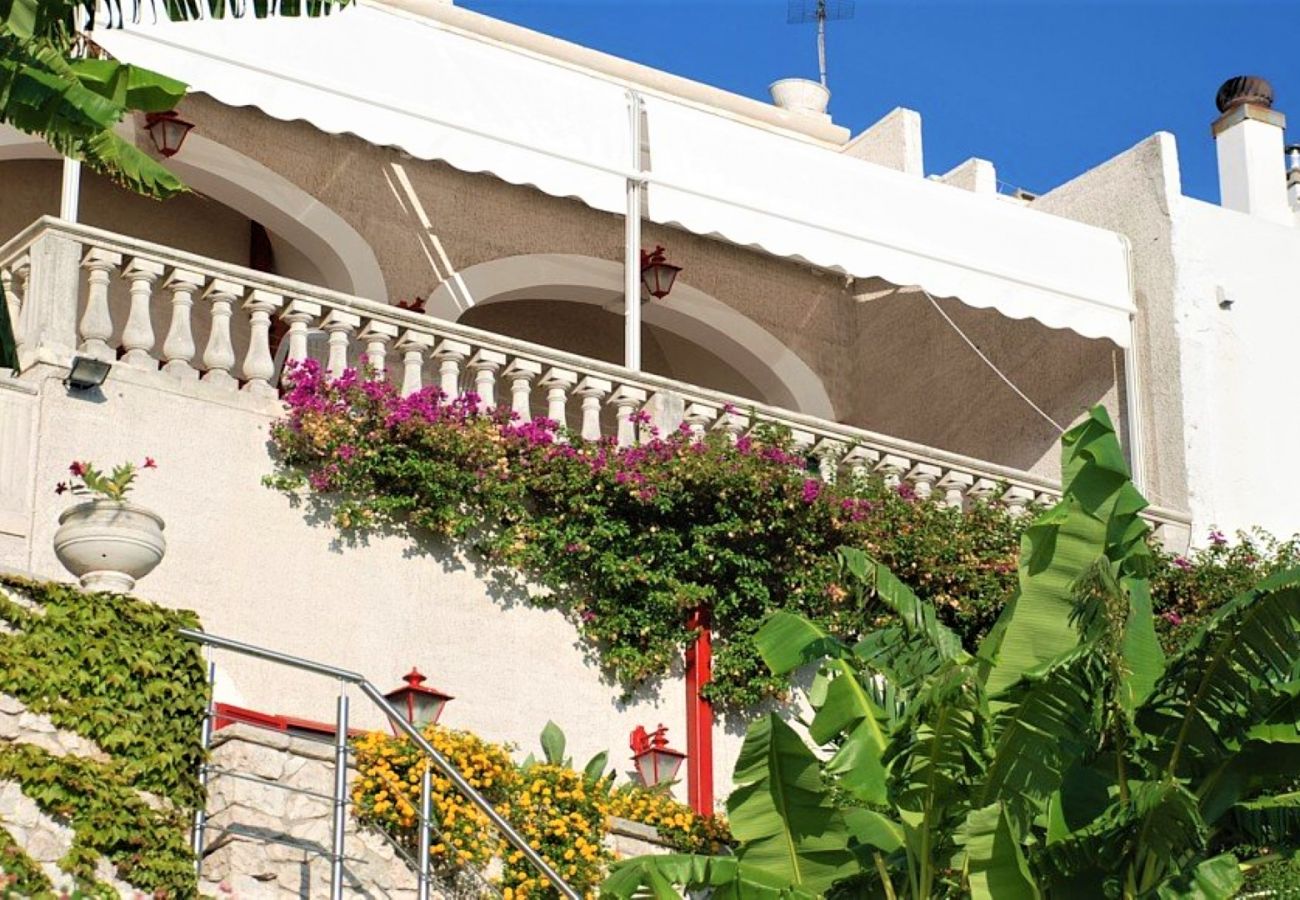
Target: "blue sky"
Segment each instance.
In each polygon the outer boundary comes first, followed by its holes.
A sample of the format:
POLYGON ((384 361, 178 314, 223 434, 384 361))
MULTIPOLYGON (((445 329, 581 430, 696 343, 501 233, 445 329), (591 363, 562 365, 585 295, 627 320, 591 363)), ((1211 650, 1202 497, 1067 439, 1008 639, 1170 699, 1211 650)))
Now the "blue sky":
MULTIPOLYGON (((829 24, 828 53, 833 119, 857 132, 899 104, 922 113, 927 173, 942 172, 973 155, 993 160, 1002 181, 1039 193, 1121 152, 1157 130, 1173 131, 1178 140, 1185 193, 1217 202, 1217 178, 1209 126, 1217 114, 1212 100, 1219 84, 1233 74, 1259 74, 1271 79, 1277 96, 1276 108, 1291 115, 1290 142, 1300 143, 1300 0, 857 0, 855 19, 829 24)), ((786 24, 787 0, 457 0, 459 5, 739 93, 767 99, 767 84, 783 76, 816 77, 815 27, 786 24)))

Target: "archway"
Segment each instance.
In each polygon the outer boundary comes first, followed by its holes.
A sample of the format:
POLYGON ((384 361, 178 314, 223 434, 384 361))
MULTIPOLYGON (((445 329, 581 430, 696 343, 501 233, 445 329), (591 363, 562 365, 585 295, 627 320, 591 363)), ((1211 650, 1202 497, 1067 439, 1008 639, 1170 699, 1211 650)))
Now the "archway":
MULTIPOLYGON (((387 289, 377 258, 367 242, 346 221, 295 184, 252 159, 199 134, 191 133, 182 152, 167 163, 190 188, 260 225, 280 241, 276 251, 288 259, 286 275, 319 282, 321 286, 387 303, 387 289)), ((27 160, 59 160, 59 156, 41 140, 6 126, 0 126, 0 162, 27 160)), ((121 130, 133 127, 127 122, 121 130)))
MULTIPOLYGON (((660 355, 647 354, 647 365, 675 356, 687 377, 678 379, 734 393, 736 386, 750 386, 756 400, 822 418, 835 419, 834 409, 819 377, 797 355, 766 330, 725 303, 679 280, 669 297, 644 304, 642 311, 648 350, 657 341, 660 355), (709 378, 710 361, 716 361, 715 377, 709 378), (698 356, 691 359, 687 347, 694 347, 698 356)), ((573 254, 535 254, 503 258, 471 266, 438 288, 426 302, 429 313, 587 355, 597 355, 590 346, 566 347, 574 322, 547 320, 546 311, 572 318, 575 303, 598 307, 605 315, 588 317, 591 327, 608 330, 608 317, 617 315, 621 342, 622 264, 606 260, 573 254), (519 317, 487 309, 494 304, 518 303, 519 317)), ((673 371, 658 371, 667 377, 677 377, 673 371)))

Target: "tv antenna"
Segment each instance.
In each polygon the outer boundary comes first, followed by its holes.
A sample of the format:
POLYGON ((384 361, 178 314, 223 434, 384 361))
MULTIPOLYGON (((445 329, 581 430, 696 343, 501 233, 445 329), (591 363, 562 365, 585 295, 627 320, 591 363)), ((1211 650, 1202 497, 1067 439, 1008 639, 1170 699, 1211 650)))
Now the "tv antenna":
POLYGON ((853 18, 855 11, 855 0, 789 0, 788 24, 800 24, 817 21, 817 41, 820 81, 823 87, 827 86, 826 49, 825 44, 826 22, 832 20, 843 20, 853 18))

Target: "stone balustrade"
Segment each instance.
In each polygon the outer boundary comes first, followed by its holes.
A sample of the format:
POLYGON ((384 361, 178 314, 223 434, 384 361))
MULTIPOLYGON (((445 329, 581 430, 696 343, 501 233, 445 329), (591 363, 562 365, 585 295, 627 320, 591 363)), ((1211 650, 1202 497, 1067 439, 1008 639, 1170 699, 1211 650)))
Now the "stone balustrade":
MULTIPOLYGON (((1059 484, 1027 473, 575 355, 97 229, 45 217, 0 248, 0 275, 17 333, 20 364, 68 365, 74 354, 104 359, 161 378, 197 382, 200 390, 274 401, 285 362, 314 357, 335 375, 365 359, 406 395, 433 384, 451 396, 473 391, 484 406, 507 405, 521 418, 543 415, 565 426, 570 441, 612 436, 621 446, 684 426, 696 435, 716 430, 736 438, 764 422, 784 426, 826 481, 880 475, 889 485, 909 485, 917 494, 957 508, 979 499, 1003 504, 1015 515, 1059 497, 1059 484)), ((1166 544, 1181 551, 1188 543, 1189 517, 1174 511, 1153 508, 1147 513, 1166 544)))

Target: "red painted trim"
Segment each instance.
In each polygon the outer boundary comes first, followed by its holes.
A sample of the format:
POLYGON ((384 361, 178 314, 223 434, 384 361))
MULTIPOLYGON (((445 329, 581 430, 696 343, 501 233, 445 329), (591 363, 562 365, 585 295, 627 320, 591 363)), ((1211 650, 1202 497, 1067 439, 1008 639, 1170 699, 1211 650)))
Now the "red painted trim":
MULTIPOLYGON (((249 709, 218 702, 213 705, 214 721, 214 731, 239 723, 248 724, 270 730, 291 733, 307 733, 331 737, 336 734, 335 724, 280 715, 264 713, 249 709)), ((359 735, 367 733, 365 729, 349 728, 349 735, 359 735)))
POLYGON ((712 668, 711 623, 708 608, 698 607, 689 614, 688 627, 697 631, 697 637, 686 652, 685 665, 687 730, 688 802, 698 814, 707 815, 714 813, 713 754, 713 711, 710 703, 701 696, 701 689, 711 682, 712 668))

